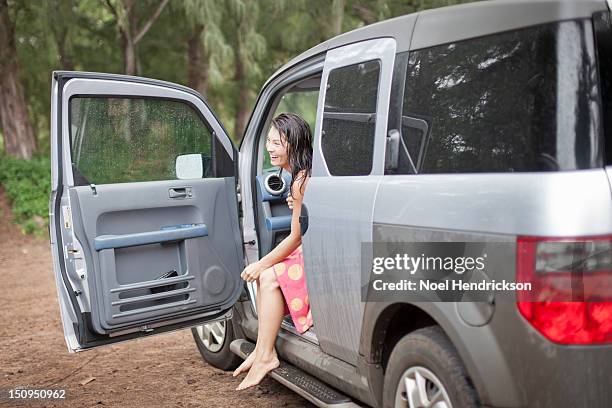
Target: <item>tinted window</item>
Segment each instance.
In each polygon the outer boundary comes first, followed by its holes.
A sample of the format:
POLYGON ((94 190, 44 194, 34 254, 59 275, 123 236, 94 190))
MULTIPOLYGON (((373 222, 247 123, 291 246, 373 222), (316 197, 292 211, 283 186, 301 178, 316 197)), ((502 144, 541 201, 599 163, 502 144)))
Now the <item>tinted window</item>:
POLYGON ((590 21, 573 21, 535 27, 411 52, 409 56, 403 105, 402 138, 419 172, 428 173, 461 172, 496 172, 569 170, 599 166, 601 161, 598 82, 590 21))
POLYGON ((203 177, 211 176, 212 152, 212 133, 192 107, 182 102, 158 99, 122 98, 79 98, 71 99, 70 109, 71 121, 71 141, 73 168, 75 176, 75 184, 101 184, 176 179, 175 162, 178 155, 198 153, 203 155, 203 177))
POLYGON ((612 166, 612 26, 609 12, 601 12, 594 15, 594 22, 597 46, 602 98, 603 118, 605 137, 605 163, 612 166))
POLYGON ((371 173, 375 131, 375 119, 380 67, 379 61, 369 61, 332 70, 329 75, 323 117, 321 145, 326 164, 331 174, 337 176, 366 175, 371 173))

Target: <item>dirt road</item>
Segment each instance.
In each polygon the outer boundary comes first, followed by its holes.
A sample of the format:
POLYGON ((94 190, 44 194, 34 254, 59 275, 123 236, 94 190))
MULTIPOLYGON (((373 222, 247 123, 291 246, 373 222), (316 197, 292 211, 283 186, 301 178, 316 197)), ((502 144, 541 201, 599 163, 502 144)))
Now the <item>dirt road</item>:
POLYGON ((312 407, 309 403, 270 378, 266 378, 260 385, 240 392, 233 391, 241 379, 234 379, 231 374, 215 369, 203 361, 193 340, 190 330, 184 330, 69 355, 64 341, 54 281, 48 240, 24 236, 20 233, 19 228, 11 223, 10 211, 6 200, 0 189, 0 406, 63 407, 225 407, 312 407), (20 386, 31 388, 65 389, 67 398, 63 400, 32 400, 24 401, 8 400, 8 390, 20 386))

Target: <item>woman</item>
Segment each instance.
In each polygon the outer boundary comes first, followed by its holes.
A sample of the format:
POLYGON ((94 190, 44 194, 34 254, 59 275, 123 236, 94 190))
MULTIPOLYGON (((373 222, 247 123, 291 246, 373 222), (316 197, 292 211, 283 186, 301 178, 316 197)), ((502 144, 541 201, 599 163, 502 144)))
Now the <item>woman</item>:
POLYGON ((304 273, 299 219, 303 195, 312 168, 312 135, 308 123, 298 116, 290 113, 282 113, 272 120, 272 125, 266 140, 266 149, 270 156, 271 164, 291 173, 292 177, 289 196, 286 201, 292 210, 291 233, 268 254, 258 261, 247 266, 240 275, 247 282, 257 280, 258 335, 255 349, 241 365, 233 373, 234 377, 247 370, 248 374, 236 389, 241 390, 258 384, 268 372, 280 366, 274 346, 285 312, 289 311, 298 332, 305 332, 313 324, 309 306, 304 273))

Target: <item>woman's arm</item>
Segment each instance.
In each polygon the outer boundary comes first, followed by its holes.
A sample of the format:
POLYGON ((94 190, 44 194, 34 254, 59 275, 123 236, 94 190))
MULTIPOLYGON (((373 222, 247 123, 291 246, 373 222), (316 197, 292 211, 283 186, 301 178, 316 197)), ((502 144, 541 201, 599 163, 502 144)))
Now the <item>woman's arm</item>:
POLYGON ((303 199, 303 193, 305 190, 308 178, 304 178, 303 173, 300 171, 292 187, 293 205, 291 223, 291 233, 285 238, 270 252, 258 261, 246 267, 241 276, 244 280, 251 281, 257 279, 260 273, 264 270, 283 260, 295 250, 301 243, 301 232, 299 219, 301 212, 301 206, 303 199), (300 188, 303 180, 304 187, 300 188))

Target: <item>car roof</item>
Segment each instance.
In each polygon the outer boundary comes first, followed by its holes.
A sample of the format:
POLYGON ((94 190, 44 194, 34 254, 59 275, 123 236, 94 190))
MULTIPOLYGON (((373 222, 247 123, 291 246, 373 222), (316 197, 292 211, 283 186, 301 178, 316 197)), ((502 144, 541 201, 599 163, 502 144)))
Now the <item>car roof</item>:
POLYGON ((287 62, 273 74, 264 86, 283 72, 304 61, 317 56, 331 49, 357 42, 375 38, 392 37, 396 39, 397 52, 419 49, 461 40, 557 21, 581 18, 590 18, 594 12, 607 10, 606 0, 488 0, 421 11, 368 25, 339 35, 317 45, 287 62))

